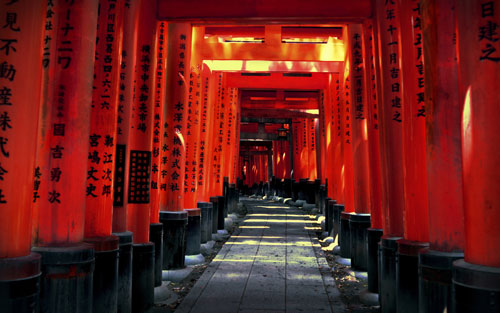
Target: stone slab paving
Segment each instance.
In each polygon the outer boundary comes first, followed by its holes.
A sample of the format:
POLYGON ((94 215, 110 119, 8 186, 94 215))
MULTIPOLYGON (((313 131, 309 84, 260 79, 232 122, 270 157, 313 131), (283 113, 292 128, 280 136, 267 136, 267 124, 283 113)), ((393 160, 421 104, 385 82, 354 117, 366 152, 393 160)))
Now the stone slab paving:
POLYGON ((240 200, 247 206, 249 212, 240 226, 239 232, 228 240, 175 312, 180 313, 246 313, 285 312, 344 312, 345 308, 340 299, 340 294, 332 276, 326 260, 318 254, 319 244, 308 229, 317 225, 301 210, 270 201, 245 199, 240 200))

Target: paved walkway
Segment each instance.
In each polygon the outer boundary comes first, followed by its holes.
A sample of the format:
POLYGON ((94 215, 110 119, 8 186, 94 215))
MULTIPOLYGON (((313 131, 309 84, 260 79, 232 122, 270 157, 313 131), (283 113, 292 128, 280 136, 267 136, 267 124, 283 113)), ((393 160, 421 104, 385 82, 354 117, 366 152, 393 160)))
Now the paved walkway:
POLYGON ((317 226, 302 211, 269 201, 260 200, 242 199, 249 211, 244 221, 240 226, 240 232, 230 238, 178 308, 175 313, 223 313, 304 312, 343 312, 344 308, 340 300, 339 292, 331 275, 331 271, 324 257, 316 257, 315 249, 319 249, 319 245, 315 239, 309 235, 308 228, 317 226))

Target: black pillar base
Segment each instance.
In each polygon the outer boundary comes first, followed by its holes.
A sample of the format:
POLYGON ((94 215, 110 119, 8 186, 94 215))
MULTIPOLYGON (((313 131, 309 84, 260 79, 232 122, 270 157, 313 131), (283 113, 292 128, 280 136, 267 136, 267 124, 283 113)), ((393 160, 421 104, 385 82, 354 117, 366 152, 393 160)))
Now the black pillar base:
POLYGON ((163 255, 163 223, 155 223, 150 225, 150 233, 149 238, 150 242, 154 243, 155 247, 155 260, 154 281, 154 287, 159 287, 162 283, 162 277, 163 255))
POLYGON ((452 265, 453 261, 463 258, 463 253, 448 253, 426 249, 422 249, 419 253, 419 312, 443 313, 446 308, 448 313, 452 313, 452 287, 452 265))
POLYGON ((379 229, 369 228, 367 230, 368 252, 368 262, 367 266, 368 278, 368 291, 372 293, 379 293, 379 279, 378 256, 379 243, 383 234, 383 230, 379 229))
POLYGON ((418 253, 420 249, 427 248, 429 244, 424 242, 409 241, 409 240, 402 239, 397 242, 398 246, 396 268, 397 294, 397 310, 401 313, 418 313, 418 253))
POLYGON ((349 212, 342 212, 340 218, 340 234, 339 238, 340 248, 340 256, 343 258, 351 258, 351 234, 350 225, 349 221, 351 213, 349 212))
POLYGON ((285 198, 291 198, 292 196, 292 180, 288 178, 285 178, 283 181, 283 193, 285 198))
POLYGON ((160 221, 163 225, 163 270, 178 269, 185 267, 186 234, 186 229, 188 221, 187 212, 183 211, 160 211, 160 221))
POLYGON ((188 215, 188 222, 186 232, 186 255, 197 255, 201 253, 200 247, 201 241, 201 210, 197 208, 184 209, 188 215))
POLYGON ((132 246, 133 236, 132 232, 126 231, 127 232, 116 233, 112 233, 119 238, 119 250, 118 283, 118 289, 117 296, 118 300, 117 307, 117 313, 130 313, 132 309, 132 304, 131 300, 132 296, 132 246))
POLYGON ((42 258, 41 270, 42 272, 40 294, 40 313, 57 313, 61 312, 76 313, 92 313, 92 299, 94 264, 94 250, 91 244, 82 243, 74 246, 62 247, 35 247, 31 250, 40 254, 42 258))
POLYGON ((380 242, 379 259, 379 277, 380 281, 379 290, 379 299, 382 313, 393 313, 397 312, 397 300, 396 293, 397 295, 396 272, 396 263, 397 241, 403 238, 399 237, 394 237, 383 235, 380 242))
POLYGON ((336 202, 335 200, 331 200, 330 198, 326 198, 325 201, 326 206, 325 213, 325 232, 327 232, 328 236, 333 236, 333 207, 336 202))
POLYGON ((333 230, 334 236, 332 237, 338 236, 338 243, 340 246, 340 236, 341 238, 340 231, 340 217, 342 212, 344 212, 344 208, 345 209, 343 204, 334 204, 333 213, 333 230))
POLYGON ((455 313, 478 312, 491 313, 500 312, 500 267, 489 267, 468 263, 463 260, 458 260, 453 262, 453 283, 452 287, 453 293, 452 297, 453 301, 453 306, 455 313))
POLYGON ((368 252, 367 229, 371 226, 370 218, 370 214, 360 213, 350 214, 349 224, 350 222, 351 238, 351 266, 355 269, 363 271, 367 271, 368 261, 368 252))
POLYGON ((218 224, 218 216, 219 212, 218 207, 218 197, 210 197, 210 201, 212 204, 212 224, 211 231, 212 229, 212 234, 217 234, 218 224))
POLYGON ((225 216, 224 212, 225 202, 224 196, 218 196, 218 218, 217 229, 220 230, 224 230, 225 228, 224 222, 225 216))
POLYGON ((133 244, 133 265, 132 288, 132 313, 143 313, 153 306, 154 302, 154 273, 155 251, 155 245, 151 242, 138 244, 133 244))
POLYGON ((95 259, 95 265, 93 279, 93 313, 117 312, 118 290, 118 278, 119 256, 119 238, 116 236, 109 236, 105 237, 86 238, 85 241, 94 247, 95 259))
POLYGON ((27 256, 12 258, 6 258, 0 259, 0 307, 4 313, 27 313, 38 312, 40 291, 40 279, 41 273, 40 269, 41 263, 41 256, 36 253, 32 253, 27 256))
MULTIPOLYGON (((197 206, 200 210, 201 212, 201 243, 206 243, 211 240, 211 236, 212 230, 211 232, 212 222, 211 220, 212 216, 212 203, 208 202, 197 202, 197 206)), ((188 223, 188 227, 189 229, 189 225, 188 223)))

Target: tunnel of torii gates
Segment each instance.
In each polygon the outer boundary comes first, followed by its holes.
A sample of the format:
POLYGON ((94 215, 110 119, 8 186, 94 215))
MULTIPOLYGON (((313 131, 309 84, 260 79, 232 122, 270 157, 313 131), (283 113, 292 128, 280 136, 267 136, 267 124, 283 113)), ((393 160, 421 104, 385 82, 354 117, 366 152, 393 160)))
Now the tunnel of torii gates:
POLYGON ((267 194, 314 203, 327 218, 327 232, 340 227, 340 255, 351 260, 352 267, 369 271, 368 294, 378 294, 382 312, 500 312, 500 98, 500 0, 479 0, 241 1, 109 0, 63 1, 1 0, 0 8, 0 307, 2 312, 142 312, 152 305, 154 286, 161 284, 163 270, 183 269, 189 257, 200 254, 200 244, 224 232, 224 219, 233 209, 240 192, 267 194))

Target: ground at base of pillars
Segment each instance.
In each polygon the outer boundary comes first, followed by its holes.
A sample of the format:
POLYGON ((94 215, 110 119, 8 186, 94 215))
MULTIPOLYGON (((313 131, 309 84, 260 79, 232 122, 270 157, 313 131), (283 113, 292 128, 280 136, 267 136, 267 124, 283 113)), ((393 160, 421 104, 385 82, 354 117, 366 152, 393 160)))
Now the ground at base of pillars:
POLYGON ((366 287, 366 283, 349 275, 349 267, 343 267, 336 264, 327 244, 319 243, 315 229, 318 225, 313 218, 302 210, 271 201, 241 198, 249 213, 225 244, 219 243, 215 253, 206 259, 212 259, 210 264, 198 266, 188 278, 177 284, 170 284, 177 297, 170 305, 158 305, 149 313, 184 312, 194 313, 253 312, 378 312, 378 308, 365 306, 360 303, 359 294, 366 287))

